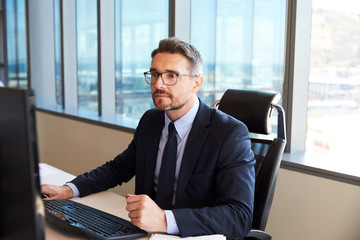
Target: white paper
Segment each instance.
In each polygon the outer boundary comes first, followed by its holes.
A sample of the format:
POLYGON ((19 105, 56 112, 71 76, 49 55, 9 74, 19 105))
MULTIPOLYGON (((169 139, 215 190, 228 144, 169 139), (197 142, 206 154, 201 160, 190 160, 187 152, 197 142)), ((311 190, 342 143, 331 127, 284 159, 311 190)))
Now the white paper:
POLYGON ((58 170, 57 169, 52 167, 49 165, 43 163, 39 163, 39 173, 40 177, 52 175, 59 174, 62 172, 58 170))
POLYGON ((191 240, 226 240, 226 237, 222 235, 218 234, 214 235, 208 235, 202 236, 190 237, 182 238, 178 236, 162 234, 152 234, 150 238, 150 240, 174 240, 178 239, 191 240))

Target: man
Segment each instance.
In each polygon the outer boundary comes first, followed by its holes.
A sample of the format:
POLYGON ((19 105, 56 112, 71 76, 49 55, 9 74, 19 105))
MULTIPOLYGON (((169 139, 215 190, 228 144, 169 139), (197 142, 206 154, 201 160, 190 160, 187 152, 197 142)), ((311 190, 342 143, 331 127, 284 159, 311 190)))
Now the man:
POLYGON ((232 238, 241 238, 247 234, 251 227, 254 195, 254 156, 250 148, 250 142, 246 126, 242 123, 218 110, 209 107, 196 97, 203 81, 202 74, 203 63, 199 52, 191 45, 176 38, 160 40, 159 47, 152 52, 152 61, 150 71, 145 73, 145 81, 150 84, 155 108, 147 111, 141 119, 128 148, 113 160, 90 172, 79 176, 65 186, 42 185, 42 192, 55 199, 83 196, 110 188, 127 181, 136 175, 135 195, 127 194, 127 210, 132 223, 149 232, 166 232, 170 234, 178 234, 182 237, 210 234, 222 234, 232 238), (171 162, 164 159, 169 155, 167 144, 171 145, 170 137, 175 139, 175 154, 171 162), (164 165, 174 163, 171 170, 164 165), (163 189, 168 189, 170 184, 170 192, 163 189))

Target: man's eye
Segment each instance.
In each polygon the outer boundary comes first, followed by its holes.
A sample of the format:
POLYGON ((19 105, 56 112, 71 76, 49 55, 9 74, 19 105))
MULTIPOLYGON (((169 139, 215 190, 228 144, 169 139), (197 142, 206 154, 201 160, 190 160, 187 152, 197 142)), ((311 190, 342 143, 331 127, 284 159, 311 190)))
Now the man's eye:
POLYGON ((172 73, 168 73, 168 77, 172 79, 176 79, 177 75, 172 73))
POLYGON ((159 75, 155 72, 153 73, 151 73, 151 77, 157 77, 159 75))

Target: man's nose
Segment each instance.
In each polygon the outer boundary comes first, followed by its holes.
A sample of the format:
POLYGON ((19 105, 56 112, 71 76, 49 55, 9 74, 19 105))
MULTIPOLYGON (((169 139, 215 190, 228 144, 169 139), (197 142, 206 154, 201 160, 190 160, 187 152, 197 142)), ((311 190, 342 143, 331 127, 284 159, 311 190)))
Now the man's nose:
POLYGON ((165 85, 163 82, 161 74, 158 74, 158 75, 154 84, 156 87, 164 87, 165 85))

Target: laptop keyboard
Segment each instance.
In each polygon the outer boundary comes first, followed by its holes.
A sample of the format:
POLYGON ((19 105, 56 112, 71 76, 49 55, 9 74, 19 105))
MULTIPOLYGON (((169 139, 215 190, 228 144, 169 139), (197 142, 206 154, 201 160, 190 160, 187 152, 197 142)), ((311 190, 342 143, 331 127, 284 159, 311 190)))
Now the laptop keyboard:
POLYGON ((73 232, 79 232, 93 239, 133 239, 148 235, 147 233, 132 224, 126 220, 107 213, 88 206, 71 200, 44 200, 45 211, 47 220, 60 227, 73 232))

